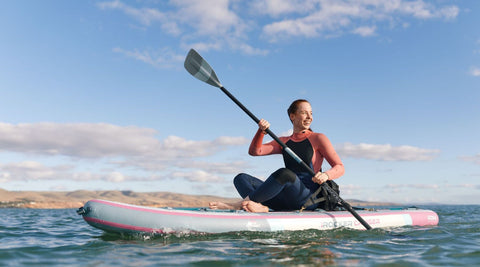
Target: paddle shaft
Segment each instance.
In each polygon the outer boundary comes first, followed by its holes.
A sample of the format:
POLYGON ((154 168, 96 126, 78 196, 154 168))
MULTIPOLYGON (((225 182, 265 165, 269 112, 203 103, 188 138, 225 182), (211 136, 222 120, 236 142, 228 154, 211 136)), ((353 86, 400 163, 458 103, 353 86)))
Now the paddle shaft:
MULTIPOLYGON (((320 184, 332 195, 338 199, 339 204, 349 211, 368 231, 373 228, 352 208, 350 204, 345 201, 332 189, 325 183, 320 184)), ((315 176, 315 172, 282 141, 267 127, 266 131, 291 157, 306 170, 313 176, 315 176)), ((234 96, 224 87, 220 86, 219 88, 235 103, 250 117, 258 124, 261 121, 251 112, 234 96)))

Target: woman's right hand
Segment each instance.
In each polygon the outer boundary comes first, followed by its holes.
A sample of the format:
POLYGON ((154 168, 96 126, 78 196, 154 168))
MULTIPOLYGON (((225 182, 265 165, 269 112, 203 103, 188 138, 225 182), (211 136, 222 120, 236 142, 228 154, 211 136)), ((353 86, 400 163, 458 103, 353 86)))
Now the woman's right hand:
POLYGON ((264 119, 261 119, 258 124, 259 125, 259 129, 263 131, 265 134, 266 132, 266 130, 270 127, 270 123, 264 119))

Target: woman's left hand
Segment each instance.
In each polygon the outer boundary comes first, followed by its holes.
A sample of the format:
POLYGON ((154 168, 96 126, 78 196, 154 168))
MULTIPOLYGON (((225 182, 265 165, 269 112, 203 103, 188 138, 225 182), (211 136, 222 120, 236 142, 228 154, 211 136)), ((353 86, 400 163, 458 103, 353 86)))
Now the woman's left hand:
POLYGON ((327 181, 328 179, 329 181, 329 177, 328 174, 327 174, 323 172, 318 172, 312 179, 312 181, 318 184, 321 184, 327 181))

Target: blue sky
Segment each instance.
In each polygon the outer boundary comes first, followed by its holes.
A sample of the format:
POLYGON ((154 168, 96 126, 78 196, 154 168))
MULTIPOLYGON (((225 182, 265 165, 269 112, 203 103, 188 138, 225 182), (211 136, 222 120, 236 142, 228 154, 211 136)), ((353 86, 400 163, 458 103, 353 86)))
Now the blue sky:
POLYGON ((257 128, 256 124, 218 89, 196 80, 183 69, 183 62, 189 49, 194 47, 213 67, 223 85, 257 116, 270 121, 272 131, 279 135, 286 135, 291 128, 286 112, 288 105, 297 98, 306 98, 311 102, 314 113, 313 129, 328 136, 344 162, 347 173, 338 180, 343 198, 408 203, 432 203, 480 204, 480 1, 379 0, 337 1, 320 0, 200 1, 58 1, 9 1, 2 3, 0 14, 0 188, 11 190, 114 190, 161 191, 238 197, 231 180, 238 173, 243 171, 264 179, 283 164, 281 156, 252 157, 247 154, 249 143, 257 128))

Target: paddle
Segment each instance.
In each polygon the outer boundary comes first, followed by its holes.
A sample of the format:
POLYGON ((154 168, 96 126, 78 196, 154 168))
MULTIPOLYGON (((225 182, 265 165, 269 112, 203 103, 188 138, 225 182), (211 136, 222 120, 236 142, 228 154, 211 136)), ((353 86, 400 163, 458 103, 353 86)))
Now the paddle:
MULTIPOLYGON (((221 84, 214 71, 206 61, 192 48, 185 59, 184 66, 191 75, 202 81, 219 88, 234 102, 258 124, 260 120, 252 113, 239 101, 221 84)), ((368 230, 372 229, 370 225, 364 220, 358 214, 351 206, 350 204, 346 202, 332 189, 325 183, 320 185, 325 188, 329 193, 329 194, 335 198, 337 202, 346 209, 368 230)), ((315 172, 298 156, 285 144, 268 128, 266 131, 283 149, 289 155, 314 177, 315 172)))

